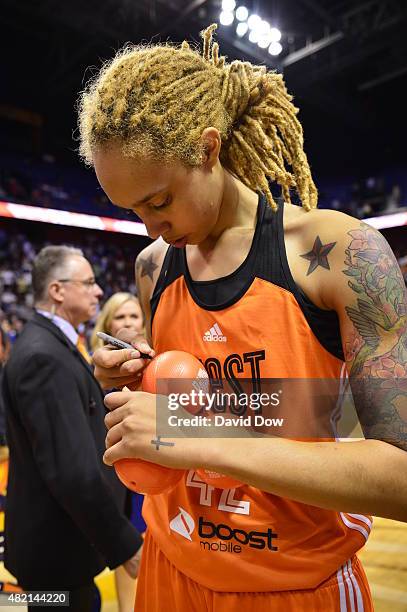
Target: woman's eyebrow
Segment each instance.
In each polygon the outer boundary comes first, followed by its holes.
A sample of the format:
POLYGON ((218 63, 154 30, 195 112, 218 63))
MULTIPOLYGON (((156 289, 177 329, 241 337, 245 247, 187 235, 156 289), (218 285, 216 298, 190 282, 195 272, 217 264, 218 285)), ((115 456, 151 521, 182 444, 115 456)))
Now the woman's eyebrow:
POLYGON ((134 206, 145 203, 146 202, 150 199, 154 197, 165 190, 165 188, 162 188, 154 192, 148 194, 141 200, 131 205, 132 206, 134 206))

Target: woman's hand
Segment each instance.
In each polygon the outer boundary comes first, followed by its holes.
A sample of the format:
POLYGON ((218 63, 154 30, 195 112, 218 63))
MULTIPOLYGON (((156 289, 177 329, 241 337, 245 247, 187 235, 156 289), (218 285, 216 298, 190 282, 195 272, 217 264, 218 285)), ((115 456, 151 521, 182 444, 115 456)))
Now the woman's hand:
MULTIPOLYGON (((105 404, 110 411, 105 417, 105 421, 108 431, 106 438, 106 450, 103 459, 108 466, 120 459, 127 458, 138 458, 172 468, 187 469, 203 465, 208 462, 211 442, 217 442, 206 439, 188 438, 182 428, 171 427, 172 437, 163 436, 160 444, 160 436, 157 437, 157 414, 163 429, 171 412, 168 408, 168 398, 165 396, 141 392, 122 391, 109 393, 105 398, 105 404)), ((185 413, 189 418, 191 414, 185 413)))
POLYGON ((155 352, 149 345, 144 336, 140 334, 135 334, 130 330, 124 328, 118 332, 117 337, 133 346, 135 350, 129 349, 116 349, 109 345, 96 350, 93 356, 93 361, 95 365, 94 375, 103 389, 121 388, 126 385, 132 390, 139 389, 143 372, 151 360, 140 357, 141 353, 149 355, 151 358, 155 356, 155 352))

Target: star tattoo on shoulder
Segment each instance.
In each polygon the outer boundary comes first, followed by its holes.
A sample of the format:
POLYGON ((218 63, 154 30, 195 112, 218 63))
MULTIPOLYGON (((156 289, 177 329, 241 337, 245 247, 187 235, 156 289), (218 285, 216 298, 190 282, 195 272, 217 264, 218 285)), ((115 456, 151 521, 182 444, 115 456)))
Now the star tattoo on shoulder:
POLYGON ((311 274, 318 266, 320 266, 330 271, 330 267, 328 261, 327 256, 336 244, 336 242, 328 243, 324 245, 322 243, 319 236, 317 236, 314 243, 312 250, 306 253, 299 256, 307 260, 311 262, 310 263, 307 273, 307 276, 311 274))
POLYGON ((147 259, 139 258, 138 257, 138 262, 137 262, 141 271, 141 277, 145 276, 147 275, 153 282, 153 276, 155 271, 158 267, 158 265, 154 263, 153 259, 153 255, 150 255, 147 259))

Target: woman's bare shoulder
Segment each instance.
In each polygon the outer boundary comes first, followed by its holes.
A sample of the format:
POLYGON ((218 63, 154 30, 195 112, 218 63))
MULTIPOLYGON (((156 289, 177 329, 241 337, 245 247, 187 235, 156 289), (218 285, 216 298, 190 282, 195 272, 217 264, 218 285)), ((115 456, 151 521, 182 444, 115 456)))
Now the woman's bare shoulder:
POLYGON ((151 297, 158 279, 168 246, 160 237, 143 249, 137 256, 135 264, 135 273, 138 292, 149 300, 151 297))
POLYGON ((286 230, 301 228, 305 229, 311 226, 329 224, 339 224, 339 227, 356 224, 360 224, 360 220, 340 211, 329 209, 320 209, 318 208, 307 211, 301 206, 286 203, 284 206, 284 226, 286 230))

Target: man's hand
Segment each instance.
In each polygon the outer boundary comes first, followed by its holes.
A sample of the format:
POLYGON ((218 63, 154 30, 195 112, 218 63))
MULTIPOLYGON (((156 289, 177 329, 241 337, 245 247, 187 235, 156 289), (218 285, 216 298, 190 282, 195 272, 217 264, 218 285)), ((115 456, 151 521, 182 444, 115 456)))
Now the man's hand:
POLYGON ((135 554, 135 555, 125 562, 123 565, 124 568, 130 577, 136 579, 138 576, 141 558, 143 547, 143 543, 141 546, 135 554))

